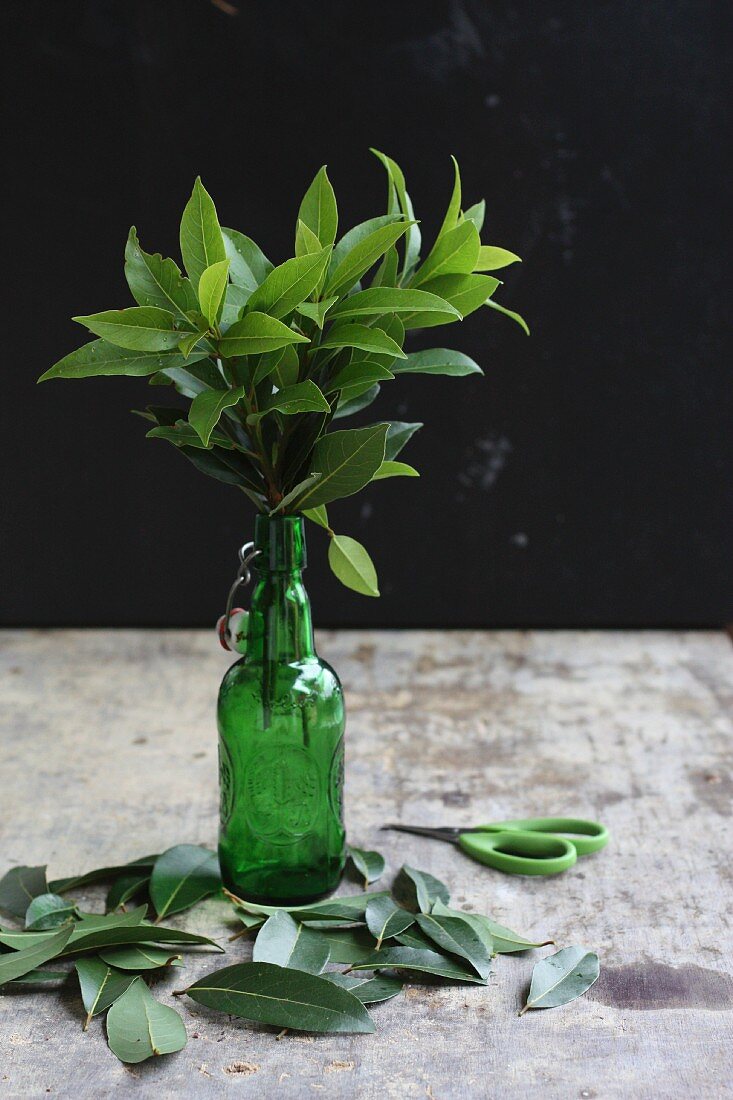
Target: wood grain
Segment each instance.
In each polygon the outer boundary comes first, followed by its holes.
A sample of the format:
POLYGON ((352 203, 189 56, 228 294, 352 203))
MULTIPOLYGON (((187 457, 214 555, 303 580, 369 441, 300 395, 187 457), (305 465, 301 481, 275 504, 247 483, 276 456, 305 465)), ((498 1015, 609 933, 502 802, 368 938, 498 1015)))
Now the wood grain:
MULTIPOLYGON (((83 1013, 73 978, 64 993, 0 996, 0 1097, 126 1095, 392 1097, 652 1097, 729 1096, 732 1073, 733 939, 730 932, 733 652, 725 635, 709 633, 350 632, 321 634, 320 649, 343 676, 348 706, 347 818, 351 842, 383 851, 393 873, 403 860, 441 877, 451 888, 455 905, 490 913, 517 930, 598 949, 603 975, 589 995, 568 1007, 517 1017, 534 960, 542 954, 497 958, 488 989, 413 985, 402 998, 373 1008, 378 1033, 367 1037, 285 1037, 181 1003, 190 1043, 180 1054, 127 1069, 108 1052, 99 1019, 82 1034, 83 1013), (553 880, 512 878, 479 867, 449 845, 379 831, 387 819, 438 825, 547 813, 599 816, 613 830, 610 848, 553 880)), ((184 842, 214 844, 216 832, 215 695, 227 659, 210 633, 182 631, 6 631, 0 637, 2 670, 3 802, 0 818, 0 867, 47 861, 55 877, 184 842)), ((225 903, 212 899, 175 923, 222 939, 232 928, 225 903)), ((222 963, 216 957, 188 955, 187 981, 222 963)), ((250 947, 241 939, 231 946, 226 962, 249 956, 250 947)), ((181 981, 181 973, 155 987, 164 1001, 181 981)), ((101 894, 91 890, 78 900, 99 905, 101 894)))

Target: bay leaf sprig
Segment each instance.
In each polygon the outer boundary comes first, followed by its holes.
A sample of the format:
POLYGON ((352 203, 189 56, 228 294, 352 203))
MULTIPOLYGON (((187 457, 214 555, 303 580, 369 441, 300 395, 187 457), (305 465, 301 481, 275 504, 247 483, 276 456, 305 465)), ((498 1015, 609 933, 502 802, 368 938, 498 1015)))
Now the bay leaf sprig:
POLYGON ((463 352, 443 347, 412 351, 404 347, 412 332, 455 323, 486 305, 529 330, 520 315, 495 301, 501 282, 493 273, 520 261, 509 249, 481 242, 484 202, 464 207, 458 163, 447 210, 431 244, 423 247, 423 229, 416 218, 401 167, 391 157, 372 149, 388 176, 387 210, 340 233, 336 197, 325 167, 318 171, 296 212, 293 256, 275 265, 248 235, 220 225, 215 203, 198 177, 179 226, 183 270, 175 260, 144 252, 134 225, 125 246, 125 276, 135 305, 73 317, 97 338, 66 355, 39 379, 115 376, 143 377, 191 402, 186 411, 175 398, 167 405, 150 404, 139 413, 149 424, 148 437, 168 441, 200 471, 243 492, 265 514, 303 514, 327 533, 329 566, 342 584, 366 596, 379 596, 377 572, 365 546, 332 526, 326 507, 388 477, 418 478, 418 470, 396 458, 419 425, 386 420, 347 430, 337 423, 366 409, 378 398, 382 387, 407 375, 480 376, 482 368, 463 352))

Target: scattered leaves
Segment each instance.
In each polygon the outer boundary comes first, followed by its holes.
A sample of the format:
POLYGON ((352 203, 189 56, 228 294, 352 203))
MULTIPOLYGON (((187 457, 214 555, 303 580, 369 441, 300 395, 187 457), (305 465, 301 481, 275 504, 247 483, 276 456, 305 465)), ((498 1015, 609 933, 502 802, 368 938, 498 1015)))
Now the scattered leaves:
MULTIPOLYGON (((534 942, 483 915, 450 908, 448 887, 428 873, 404 864, 390 892, 366 890, 384 871, 384 858, 376 851, 348 848, 352 864, 364 880, 365 892, 292 907, 269 906, 240 899, 227 891, 244 931, 256 934, 251 960, 215 971, 180 992, 208 1008, 277 1028, 328 1033, 371 1033, 375 1026, 364 1006, 397 997, 404 982, 441 980, 486 986, 493 954, 528 950, 552 941, 534 942), (324 968, 347 965, 346 973, 324 968)), ((107 904, 118 907, 148 886, 159 916, 184 910, 221 887, 215 853, 193 845, 179 845, 162 854, 47 884, 44 868, 15 868, 0 881, 0 897, 6 909, 27 920, 27 931, 0 928, 0 985, 36 987, 63 983, 68 972, 42 968, 45 963, 74 956, 87 1027, 93 1016, 106 1012, 109 1047, 124 1062, 133 1063, 182 1049, 186 1042, 185 1027, 177 1011, 153 998, 142 974, 182 964, 180 950, 217 945, 207 937, 148 922, 146 906, 103 914, 82 913, 57 893, 72 886, 113 879, 107 904)), ((569 947, 541 960, 535 967, 524 1011, 567 1004, 586 991, 599 975, 598 955, 581 947, 569 947)))

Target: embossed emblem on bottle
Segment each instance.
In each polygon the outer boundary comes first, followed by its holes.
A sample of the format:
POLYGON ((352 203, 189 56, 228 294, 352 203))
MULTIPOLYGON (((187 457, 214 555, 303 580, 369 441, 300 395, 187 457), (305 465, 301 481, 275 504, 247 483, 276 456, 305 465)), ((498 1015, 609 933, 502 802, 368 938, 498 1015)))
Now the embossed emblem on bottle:
POLYGON ((344 739, 342 735, 335 748, 329 772, 329 798, 333 812, 340 824, 343 818, 343 795, 345 751, 344 739))
POLYGON ((296 842, 308 832, 318 812, 320 785, 318 767, 306 750, 297 746, 273 744, 260 752, 249 765, 246 781, 246 815, 249 826, 254 834, 272 843, 287 844, 296 842))
POLYGON ((232 815, 234 804, 234 783, 233 768, 229 750, 224 741, 219 739, 219 772, 220 794, 220 820, 222 827, 226 827, 232 815))

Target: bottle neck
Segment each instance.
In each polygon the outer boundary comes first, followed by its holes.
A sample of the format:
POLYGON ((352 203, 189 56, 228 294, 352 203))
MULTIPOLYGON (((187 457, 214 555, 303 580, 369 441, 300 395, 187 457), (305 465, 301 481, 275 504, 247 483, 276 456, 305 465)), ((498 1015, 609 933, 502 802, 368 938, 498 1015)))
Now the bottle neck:
POLYGON ((310 604, 303 582, 302 572, 306 565, 306 552, 303 517, 297 516, 269 517, 262 515, 257 517, 255 528, 255 547, 259 552, 253 562, 254 586, 250 610, 246 661, 251 662, 275 662, 288 663, 314 656, 315 651, 310 604))

